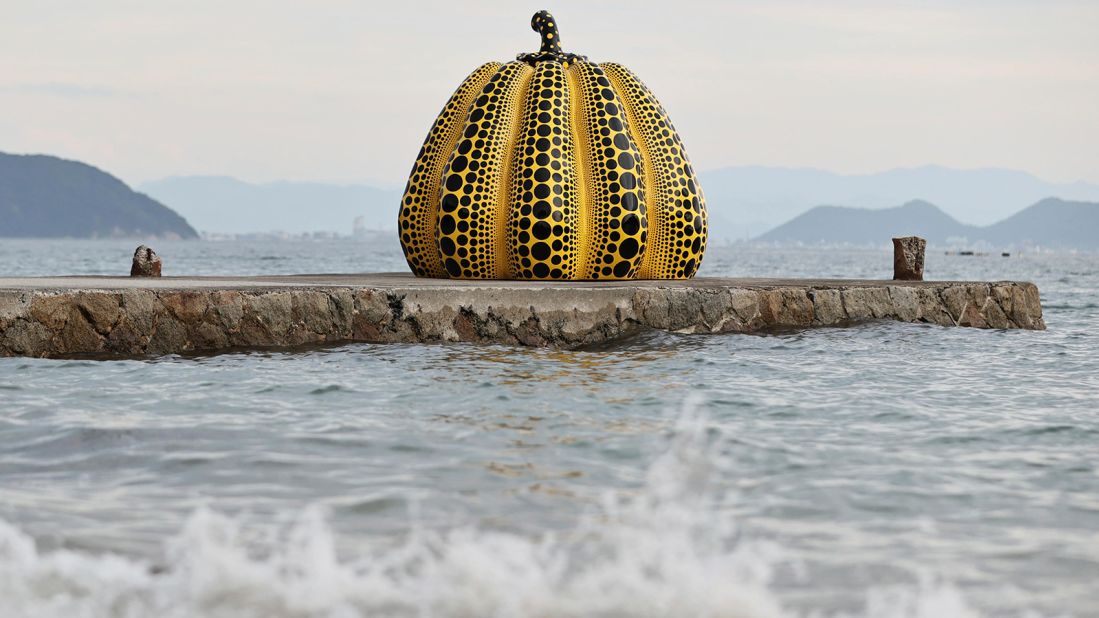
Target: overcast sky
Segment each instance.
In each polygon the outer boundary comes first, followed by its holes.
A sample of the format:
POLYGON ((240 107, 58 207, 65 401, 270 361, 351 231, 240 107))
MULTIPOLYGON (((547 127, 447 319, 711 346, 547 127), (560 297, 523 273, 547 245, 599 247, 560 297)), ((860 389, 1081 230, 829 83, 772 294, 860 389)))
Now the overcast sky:
POLYGON ((402 184, 430 124, 454 88, 478 64, 538 49, 528 18, 539 8, 551 9, 560 24, 563 47, 597 61, 618 60, 638 74, 665 104, 699 170, 742 164, 814 167, 855 174, 931 163, 963 168, 1004 167, 1026 170, 1050 181, 1099 180, 1099 5, 1098 1, 784 2, 578 2, 476 1, 416 2, 160 0, 6 1, 0 14, 0 151, 54 154, 95 164, 133 184, 170 175, 225 174, 256 182, 280 179, 402 184))

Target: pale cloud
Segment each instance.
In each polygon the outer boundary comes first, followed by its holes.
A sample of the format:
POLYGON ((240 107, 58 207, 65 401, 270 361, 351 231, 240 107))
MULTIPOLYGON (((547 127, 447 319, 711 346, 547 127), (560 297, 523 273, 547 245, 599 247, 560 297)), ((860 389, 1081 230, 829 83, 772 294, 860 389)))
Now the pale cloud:
POLYGON ((736 164, 810 166, 856 173, 931 162, 958 167, 1002 166, 1028 170, 1053 180, 1099 180, 1099 10, 1094 2, 888 2, 560 1, 553 3, 514 1, 364 3, 347 0, 238 2, 102 0, 92 3, 44 0, 7 6, 0 27, 0 150, 53 153, 89 161, 134 182, 173 174, 220 173, 261 181, 280 178, 401 183, 428 127, 454 87, 477 64, 537 48, 537 36, 527 28, 531 12, 549 7, 559 19, 565 49, 627 64, 649 84, 668 108, 700 169, 736 164))

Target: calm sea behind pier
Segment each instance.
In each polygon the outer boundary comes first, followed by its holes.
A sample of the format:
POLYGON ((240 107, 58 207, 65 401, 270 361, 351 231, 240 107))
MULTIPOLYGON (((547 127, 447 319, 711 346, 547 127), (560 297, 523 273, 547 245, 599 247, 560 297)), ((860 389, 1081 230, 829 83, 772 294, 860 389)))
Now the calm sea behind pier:
MULTIPOLYGON (((1047 332, 992 331, 883 322, 761 335, 683 335, 655 332, 576 352, 475 345, 367 345, 114 361, 0 358, 0 616, 433 617, 1099 616, 1099 255, 949 256, 929 253, 928 279, 1033 280, 1041 289, 1047 332)), ((362 241, 153 242, 170 275, 405 271, 395 243, 371 237, 362 241)), ((882 251, 748 249, 711 248, 700 275, 888 278, 892 254, 882 251)), ((134 241, 16 241, 0 240, 0 275, 127 274, 134 241)))

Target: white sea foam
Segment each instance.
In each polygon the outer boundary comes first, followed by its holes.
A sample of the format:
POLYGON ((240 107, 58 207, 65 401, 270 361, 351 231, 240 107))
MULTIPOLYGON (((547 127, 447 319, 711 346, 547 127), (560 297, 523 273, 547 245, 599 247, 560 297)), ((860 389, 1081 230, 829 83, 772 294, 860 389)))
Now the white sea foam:
MULTIPOLYGON (((414 530, 399 547, 388 546, 349 561, 338 559, 334 535, 321 510, 308 509, 285 534, 259 544, 243 522, 206 509, 193 513, 178 536, 166 543, 162 566, 126 557, 59 550, 42 553, 25 533, 0 520, 0 616, 9 617, 334 617, 576 617, 663 616, 716 618, 790 616, 769 584, 773 567, 783 554, 772 545, 738 539, 731 521, 714 502, 726 498, 711 491, 711 475, 727 472, 705 419, 685 413, 668 448, 649 468, 645 487, 633 496, 610 495, 600 509, 567 534, 536 537, 471 528, 444 531, 414 530)), ((867 593, 865 615, 876 617, 936 618, 976 616, 956 589, 925 584, 913 587, 871 590, 867 593)))

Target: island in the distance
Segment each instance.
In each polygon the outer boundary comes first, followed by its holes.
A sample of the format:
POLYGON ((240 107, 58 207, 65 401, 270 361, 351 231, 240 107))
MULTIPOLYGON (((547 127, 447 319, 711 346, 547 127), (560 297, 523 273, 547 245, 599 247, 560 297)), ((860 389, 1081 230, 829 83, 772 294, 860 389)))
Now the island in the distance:
POLYGON ((19 155, 0 153, 0 237, 51 238, 106 238, 115 237, 191 239, 199 236, 181 215, 146 195, 134 191, 119 179, 90 165, 46 155, 19 155))
POLYGON ((1047 249, 1092 251, 1099 248, 1099 203, 1068 201, 1056 198, 1046 198, 992 225, 977 226, 961 223, 931 203, 915 200, 894 208, 876 209, 853 208, 840 206, 817 206, 756 238, 756 242, 782 244, 857 245, 877 245, 892 236, 917 235, 936 245, 984 243, 993 247, 1006 248, 1042 247, 1047 249))

